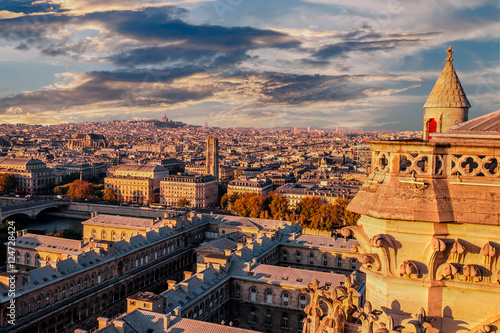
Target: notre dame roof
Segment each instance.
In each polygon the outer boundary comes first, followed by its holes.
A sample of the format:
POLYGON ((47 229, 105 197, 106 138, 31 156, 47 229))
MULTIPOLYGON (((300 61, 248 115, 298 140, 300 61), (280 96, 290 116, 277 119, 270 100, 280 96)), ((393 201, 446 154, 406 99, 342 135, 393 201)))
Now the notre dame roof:
POLYGON ((470 104, 466 96, 452 63, 453 58, 450 56, 453 52, 451 45, 447 51, 449 55, 445 66, 442 72, 430 94, 423 108, 470 108, 470 104))
POLYGON ((493 132, 500 133, 500 110, 493 112, 477 118, 468 121, 451 127, 448 130, 448 132, 489 132, 487 133, 493 132))

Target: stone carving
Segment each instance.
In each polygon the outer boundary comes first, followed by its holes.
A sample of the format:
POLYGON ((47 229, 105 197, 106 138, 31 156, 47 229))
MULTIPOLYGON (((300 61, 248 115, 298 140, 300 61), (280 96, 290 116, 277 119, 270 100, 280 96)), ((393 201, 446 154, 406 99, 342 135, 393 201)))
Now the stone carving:
POLYGON ((389 171, 390 167, 390 153, 388 152, 375 152, 374 150, 373 154, 374 158, 374 170, 376 170, 384 173, 389 171))
POLYGON ((325 286, 319 287, 319 282, 316 278, 312 283, 308 283, 306 288, 303 289, 302 292, 309 293, 311 302, 306 306, 304 310, 307 316, 304 320, 303 333, 308 333, 317 332, 320 324, 321 318, 325 312, 320 305, 319 299, 323 294, 327 287, 325 286))
POLYGON ((418 267, 414 261, 410 260, 405 260, 399 267, 399 275, 408 278, 418 278, 419 276, 419 271, 418 267))
POLYGON ((400 330, 406 327, 402 326, 399 325, 397 326, 394 325, 394 321, 392 317, 393 316, 388 316, 385 323, 380 325, 384 327, 375 330, 375 333, 399 333, 402 331, 400 330))
POLYGON ((437 328, 433 328, 431 323, 435 319, 427 318, 425 310, 422 308, 420 308, 418 313, 413 315, 411 319, 403 320, 402 324, 407 330, 411 324, 412 325, 416 333, 439 333, 439 330, 437 328))
POLYGON ((380 271, 381 269, 381 263, 379 258, 377 254, 367 253, 362 253, 358 258, 359 261, 367 267, 376 271, 380 271))
POLYGON ((459 280, 463 281, 472 282, 478 282, 482 281, 482 274, 480 268, 476 265, 468 264, 470 265, 464 265, 462 268, 462 273, 463 274, 459 275, 459 280))
POLYGON ((498 270, 497 275, 496 281, 499 285, 500 283, 500 270, 498 270))
POLYGON ((432 279, 434 279, 436 270, 437 270, 437 267, 441 261, 441 263, 447 261, 445 260, 444 251, 446 250, 446 246, 445 242, 441 239, 437 238, 432 238, 431 240, 424 249, 423 258, 428 261, 428 266, 429 272, 428 276, 432 279))
POLYGON ((454 175, 471 176, 479 176, 492 178, 496 178, 500 177, 500 170, 499 166, 500 156, 486 156, 482 157, 474 155, 451 155, 451 167, 450 174, 454 175))
POLYGON ((444 263, 437 268, 436 275, 436 279, 439 280, 451 280, 455 278, 459 271, 456 264, 452 263, 444 263))
POLYGON ((460 261, 464 259, 465 247, 460 241, 459 239, 456 239, 453 244, 450 250, 450 259, 454 262, 460 263, 460 261))
POLYGON ((485 256, 483 261, 485 265, 489 265, 492 263, 492 259, 495 258, 496 253, 496 249, 494 245, 490 242, 488 242, 482 247, 481 251, 481 255, 485 256))
POLYGON ((343 333, 347 322, 354 323, 355 321, 354 314, 357 310, 356 304, 354 305, 352 296, 358 286, 353 284, 351 277, 347 277, 343 286, 339 286, 334 289, 330 289, 326 286, 320 286, 316 279, 301 291, 309 293, 311 301, 304 310, 307 316, 304 320, 303 333, 343 333), (326 313, 322 305, 326 305, 327 310, 326 313), (342 292, 342 296, 338 294, 337 289, 342 292), (347 298, 347 305, 343 301, 347 298))
POLYGON ((369 251, 370 247, 369 239, 362 227, 356 226, 349 226, 341 229, 341 234, 345 237, 355 237, 356 239, 359 243, 364 252, 369 251))
POLYGON ((396 248, 393 241, 388 235, 384 234, 377 234, 370 239, 370 246, 382 249, 382 259, 384 264, 386 264, 381 266, 387 273, 391 273, 393 276, 397 276, 393 269, 395 269, 396 263, 396 248), (391 264, 391 260, 395 262, 391 264), (393 253, 391 254, 391 248, 393 253))
POLYGON ((418 174, 416 175, 425 174, 431 174, 431 170, 428 166, 430 155, 411 153, 401 153, 400 156, 400 168, 401 174, 418 174))
POLYGON ((361 321, 361 333, 374 333, 374 323, 377 322, 382 311, 378 310, 373 310, 370 302, 366 301, 363 308, 359 309, 355 312, 353 316, 361 321))
POLYGON ((353 285, 352 277, 347 277, 345 281, 343 286, 338 286, 335 288, 341 291, 342 291, 344 295, 347 295, 347 305, 343 305, 343 309, 347 317, 347 321, 350 322, 354 322, 355 320, 354 316, 353 315, 356 311, 357 310, 357 306, 353 304, 353 293, 356 292, 357 288, 360 285, 354 284, 353 285))

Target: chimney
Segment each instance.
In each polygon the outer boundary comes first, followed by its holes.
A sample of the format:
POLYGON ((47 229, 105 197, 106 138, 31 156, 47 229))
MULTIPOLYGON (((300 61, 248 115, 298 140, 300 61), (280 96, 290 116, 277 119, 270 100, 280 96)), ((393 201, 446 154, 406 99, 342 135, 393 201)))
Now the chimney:
POLYGON ((230 249, 225 249, 224 253, 225 251, 225 256, 230 256, 232 252, 232 250, 230 249))
POLYGON ((235 250, 235 254, 239 257, 241 258, 242 254, 242 251, 241 250, 237 250, 236 252, 235 250))
POLYGON ((243 248, 244 244, 242 243, 237 243, 237 250, 241 250, 243 248))
POLYGON ((292 233, 291 239, 294 240, 296 239, 296 233, 292 233))
POLYGON ((184 271, 184 280, 186 280, 192 277, 192 272, 190 271, 184 271))
POLYGON ((251 262, 245 262, 245 264, 244 271, 249 272, 250 272, 251 268, 251 262))
POLYGON ((171 321, 171 316, 169 315, 165 315, 167 316, 163 317, 163 327, 164 331, 167 331, 170 325, 171 321))
POLYGON ((125 327, 124 329, 125 322, 122 320, 115 320, 113 323, 117 332, 120 333, 125 333, 125 327))
POLYGON ((17 236, 16 238, 23 236, 27 233, 27 229, 23 229, 21 230, 16 232, 17 236))
POLYGON ((86 333, 89 332, 83 329, 76 329, 75 328, 74 333, 86 333))
POLYGON ((215 271, 219 273, 220 271, 221 265, 218 263, 213 263, 212 266, 215 270, 215 271))
POLYGON ((173 289, 176 284, 176 281, 174 280, 168 280, 167 282, 168 286, 168 290, 169 290, 173 289))
POLYGON ((106 327, 108 324, 108 318, 104 317, 99 317, 97 318, 98 322, 98 329, 102 329, 106 327))
POLYGON ((264 244, 263 243, 263 239, 262 238, 258 238, 257 240, 256 238, 256 242, 260 245, 264 244))
POLYGON ((254 244, 250 243, 248 245, 247 243, 247 248, 252 251, 254 250, 254 244))
POLYGON ((204 284, 204 275, 206 274, 201 273, 197 273, 196 276, 202 284, 203 282, 204 284))
POLYGON ((196 271, 199 272, 200 272, 206 269, 208 265, 205 263, 197 263, 197 266, 196 271))

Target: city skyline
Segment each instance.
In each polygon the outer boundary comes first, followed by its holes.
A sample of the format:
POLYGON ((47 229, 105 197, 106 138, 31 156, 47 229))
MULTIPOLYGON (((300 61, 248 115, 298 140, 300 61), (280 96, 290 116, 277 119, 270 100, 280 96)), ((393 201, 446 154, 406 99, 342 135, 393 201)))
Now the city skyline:
POLYGON ((0 65, 4 74, 0 80, 0 112, 3 123, 55 124, 60 123, 151 118, 160 118, 166 112, 169 118, 190 124, 203 126, 268 128, 289 127, 328 129, 403 130, 420 130, 424 112, 423 105, 445 63, 447 49, 450 44, 456 52, 452 55, 461 81, 471 103, 470 117, 475 118, 498 109, 499 96, 499 43, 498 4, 488 0, 471 3, 459 0, 443 2, 421 1, 414 3, 391 1, 296 0, 267 2, 217 1, 108 1, 104 4, 94 1, 53 0, 35 1, 0 2, 0 51, 3 59, 0 65))

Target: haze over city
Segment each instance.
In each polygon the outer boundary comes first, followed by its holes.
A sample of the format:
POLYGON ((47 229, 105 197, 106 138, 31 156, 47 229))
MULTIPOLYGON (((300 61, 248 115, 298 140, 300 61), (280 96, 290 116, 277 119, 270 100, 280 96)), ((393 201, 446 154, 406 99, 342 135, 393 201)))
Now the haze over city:
POLYGON ((471 104, 470 115, 475 118, 496 109, 499 101, 499 38, 498 2, 490 0, 468 1, 392 1, 297 0, 255 1, 230 0, 212 1, 117 1, 75 0, 11 1, 0 1, 0 111, 2 123, 55 124, 59 123, 154 118, 158 119, 166 112, 169 118, 190 124, 226 127, 248 126, 261 128, 276 127, 368 129, 420 130, 424 103, 445 63, 445 50, 450 44, 455 51, 454 62, 471 104))

